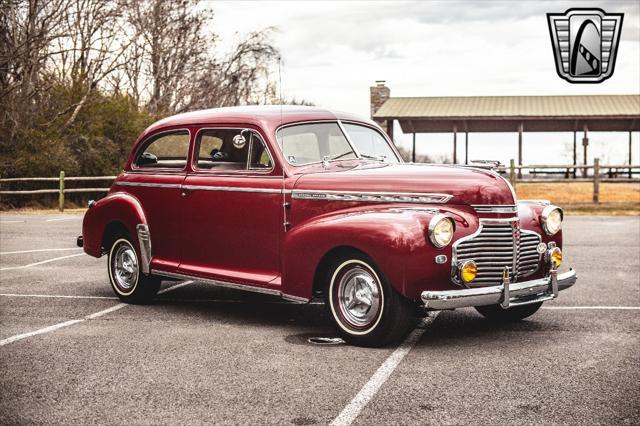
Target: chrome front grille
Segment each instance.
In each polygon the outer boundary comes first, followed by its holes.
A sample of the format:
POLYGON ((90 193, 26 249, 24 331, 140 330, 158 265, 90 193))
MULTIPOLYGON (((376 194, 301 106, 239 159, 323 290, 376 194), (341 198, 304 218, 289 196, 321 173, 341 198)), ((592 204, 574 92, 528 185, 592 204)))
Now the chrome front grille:
POLYGON ((454 266, 460 261, 474 260, 478 267, 478 273, 476 279, 469 285, 476 286, 497 285, 501 283, 502 271, 506 265, 510 268, 510 279, 513 281, 532 274, 538 269, 541 255, 537 253, 537 246, 541 239, 539 235, 530 231, 514 232, 514 222, 483 222, 478 232, 455 243, 453 249, 454 266), (514 236, 519 233, 519 237, 514 236))

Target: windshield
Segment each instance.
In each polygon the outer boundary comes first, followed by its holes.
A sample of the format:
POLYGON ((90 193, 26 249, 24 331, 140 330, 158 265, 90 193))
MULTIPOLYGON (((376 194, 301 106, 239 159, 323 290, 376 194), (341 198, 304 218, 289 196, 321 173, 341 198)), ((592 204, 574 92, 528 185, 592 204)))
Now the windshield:
POLYGON ((357 157, 351 146, 345 137, 337 123, 315 123, 290 126, 278 130, 277 139, 285 157, 290 164, 297 165, 301 165, 326 160, 349 159, 355 159, 357 157))
POLYGON ((337 122, 329 122, 327 123, 313 123, 288 126, 278 130, 277 135, 278 143, 285 157, 290 164, 298 166, 321 161, 342 160, 359 158, 354 150, 354 146, 360 157, 385 161, 392 163, 399 163, 398 158, 383 136, 375 130, 365 126, 354 124, 344 124, 344 128, 348 135, 348 141, 337 122))
POLYGON ((354 124, 344 123, 343 125, 348 135, 350 140, 358 152, 362 157, 378 159, 391 163, 398 163, 399 161, 395 153, 381 134, 377 131, 368 127, 354 124))

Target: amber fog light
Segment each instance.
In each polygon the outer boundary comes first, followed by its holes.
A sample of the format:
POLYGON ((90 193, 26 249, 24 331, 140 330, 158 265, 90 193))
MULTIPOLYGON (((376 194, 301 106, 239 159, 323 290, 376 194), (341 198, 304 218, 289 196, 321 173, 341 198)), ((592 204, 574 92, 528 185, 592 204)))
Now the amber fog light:
POLYGON ((561 265, 563 257, 561 249, 557 247, 555 247, 550 250, 549 250, 548 254, 549 264, 554 267, 557 268, 561 265))
POLYGON ((475 279, 477 275, 477 267, 476 263, 472 260, 468 260, 460 263, 458 267, 458 271, 459 277, 464 283, 469 283, 475 279))

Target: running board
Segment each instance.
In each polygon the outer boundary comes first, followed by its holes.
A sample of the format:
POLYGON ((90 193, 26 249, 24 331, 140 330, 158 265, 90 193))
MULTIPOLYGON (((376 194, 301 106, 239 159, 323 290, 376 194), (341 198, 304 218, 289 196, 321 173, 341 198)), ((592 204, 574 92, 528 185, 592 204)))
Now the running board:
POLYGON ((254 285, 234 283, 224 281, 216 280, 189 275, 155 270, 151 270, 152 275, 162 276, 170 278, 191 280, 224 288, 228 288, 245 291, 270 295, 280 297, 285 300, 297 303, 308 303, 309 299, 284 293, 282 291, 268 288, 253 286, 254 285))

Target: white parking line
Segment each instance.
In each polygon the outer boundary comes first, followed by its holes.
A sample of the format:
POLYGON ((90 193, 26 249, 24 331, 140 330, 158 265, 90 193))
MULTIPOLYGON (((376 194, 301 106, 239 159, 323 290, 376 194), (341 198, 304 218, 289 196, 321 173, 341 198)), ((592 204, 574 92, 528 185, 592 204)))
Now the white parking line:
POLYGON ((50 332, 79 323, 84 321, 84 319, 80 319, 76 320, 72 320, 61 323, 56 324, 48 327, 19 335, 15 335, 5 339, 0 340, 0 346, 3 346, 19 340, 27 338, 33 336, 50 332))
MULTIPOLYGON (((86 316, 81 319, 71 320, 60 323, 54 325, 30 332, 9 337, 0 341, 0 346, 2 346, 33 336, 47 333, 66 327, 86 321, 94 319, 118 310, 130 304, 120 303, 119 304, 98 312, 86 316)), ((192 283, 194 281, 185 281, 163 290, 162 292, 165 293, 192 283)))
POLYGON ((56 261, 74 257, 86 255, 83 253, 78 253, 80 254, 75 254, 49 259, 42 261, 25 265, 20 266, 0 268, 0 271, 14 270, 27 268, 44 264, 56 261))
POLYGON ((82 216, 79 216, 75 217, 67 217, 61 218, 47 219, 46 222, 62 221, 73 220, 78 220, 83 218, 82 216))
POLYGON ((549 310, 640 310, 640 307, 634 306, 549 306, 547 307, 542 307, 542 309, 549 310))
POLYGON ((58 251, 82 250, 82 248, 74 247, 70 248, 56 248, 44 249, 24 250, 18 251, 0 252, 0 255, 21 254, 41 252, 58 251))
POLYGON ((24 223, 27 221, 23 220, 3 220, 5 221, 0 221, 0 224, 7 224, 20 223, 24 223))
POLYGON ((329 424, 335 426, 350 425, 357 417, 379 390, 400 363, 426 331, 426 326, 434 320, 437 315, 425 319, 420 326, 412 331, 409 335, 402 343, 383 363, 358 393, 334 420, 329 424))
POLYGON ((58 295, 36 294, 26 294, 4 293, 0 293, 0 297, 17 297, 48 298, 57 298, 80 299, 99 299, 118 300, 118 297, 112 296, 92 296, 70 295, 58 295))

